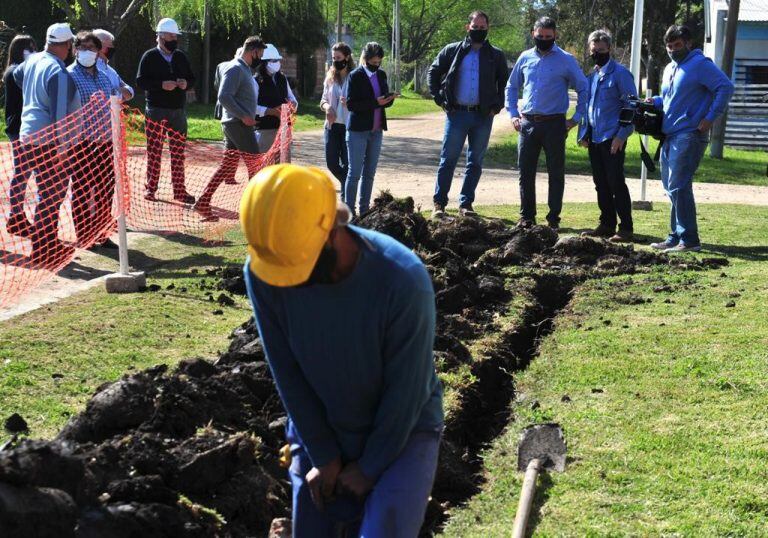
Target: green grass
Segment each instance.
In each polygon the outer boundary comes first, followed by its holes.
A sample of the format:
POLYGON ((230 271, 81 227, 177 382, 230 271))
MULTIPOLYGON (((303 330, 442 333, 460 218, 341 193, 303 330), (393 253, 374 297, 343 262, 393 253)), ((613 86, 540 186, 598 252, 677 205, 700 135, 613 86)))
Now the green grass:
MULTIPOLYGON (((515 375, 519 398, 513 405, 514 422, 485 454, 487 482, 484 491, 452 516, 446 535, 465 537, 507 537, 514 519, 522 478, 516 469, 516 447, 520 429, 533 422, 556 421, 562 425, 568 442, 569 462, 566 472, 541 478, 532 524, 535 536, 764 536, 768 523, 768 461, 766 413, 768 406, 768 320, 764 305, 768 290, 768 207, 701 205, 701 229, 708 253, 728 256, 732 264, 722 270, 686 272, 661 269, 649 274, 590 282, 577 289, 571 306, 557 319, 555 332, 544 340, 540 354, 525 372, 515 375), (622 299, 631 293, 652 300, 642 305, 626 305, 622 299), (653 288, 665 282, 673 291, 654 293, 653 288), (540 406, 531 410, 534 399, 540 406)), ((663 236, 668 205, 651 212, 635 212, 636 230, 653 237, 663 236)), ((593 225, 597 215, 594 207, 568 205, 564 213, 570 226, 581 229, 593 225)), ((516 208, 490 208, 485 212, 512 219, 516 208)))
MULTIPOLYGON (((699 182, 756 185, 768 185, 766 170, 768 163, 768 153, 761 151, 741 150, 725 147, 723 160, 709 157, 708 149, 694 179, 699 182)), ((576 139, 577 131, 575 127, 569 134, 566 144, 566 173, 592 175, 587 149, 578 146, 576 139)), ((517 144, 519 136, 515 133, 503 137, 490 147, 487 155, 489 159, 504 165, 516 166, 518 153, 517 144)), ((641 160, 640 153, 640 142, 637 134, 633 134, 627 142, 625 165, 627 177, 640 177, 641 160)), ((651 139, 647 148, 652 157, 655 153, 658 141, 651 139)), ((540 161, 540 169, 544 170, 546 161, 543 152, 540 161)), ((650 179, 659 179, 658 164, 657 171, 649 174, 650 179)))
MULTIPOLYGON (((222 137, 220 122, 213 117, 214 106, 197 103, 193 103, 188 106, 188 135, 190 139, 219 141, 222 137)), ((411 91, 402 91, 402 96, 396 100, 394 105, 386 111, 389 118, 400 118, 439 111, 440 110, 430 99, 426 99, 411 91)), ((300 100, 294 130, 298 132, 322 128, 325 116, 319 107, 319 100, 304 99, 300 100)), ((130 102, 130 106, 134 108, 143 109, 143 100, 140 96, 130 102)), ((0 130, 0 141, 8 140, 4 130, 0 130)), ((0 107, 0 117, 4 117, 4 109, 0 107)))

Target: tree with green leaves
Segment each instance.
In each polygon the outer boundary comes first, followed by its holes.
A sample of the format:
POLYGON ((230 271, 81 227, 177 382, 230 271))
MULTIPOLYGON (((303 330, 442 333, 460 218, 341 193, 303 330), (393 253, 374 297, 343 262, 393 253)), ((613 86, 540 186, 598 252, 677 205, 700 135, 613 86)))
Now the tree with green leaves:
POLYGON ((150 0, 53 0, 53 4, 62 9, 70 23, 85 27, 109 29, 116 37, 124 30, 129 23, 145 6, 149 5, 150 0))

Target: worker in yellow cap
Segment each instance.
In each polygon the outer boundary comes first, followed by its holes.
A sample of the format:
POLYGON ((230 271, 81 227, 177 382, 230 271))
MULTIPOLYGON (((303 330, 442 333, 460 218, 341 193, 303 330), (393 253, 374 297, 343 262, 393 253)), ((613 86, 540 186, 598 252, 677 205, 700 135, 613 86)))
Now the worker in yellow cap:
POLYGON ((349 225, 350 211, 344 204, 337 205, 334 185, 321 169, 285 164, 264 168, 246 187, 240 206, 241 223, 247 240, 249 256, 244 268, 248 293, 270 368, 289 419, 286 432, 292 456, 289 474, 293 488, 293 536, 335 536, 340 529, 367 537, 416 537, 421 526, 435 474, 440 437, 443 427, 442 390, 432 363, 435 322, 434 292, 428 273, 419 258, 402 244, 383 234, 349 225))

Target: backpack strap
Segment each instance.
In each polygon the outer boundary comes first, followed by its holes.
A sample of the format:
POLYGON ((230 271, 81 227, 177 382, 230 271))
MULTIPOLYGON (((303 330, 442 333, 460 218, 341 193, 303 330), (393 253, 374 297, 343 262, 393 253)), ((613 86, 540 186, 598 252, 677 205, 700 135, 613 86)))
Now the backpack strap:
POLYGON ((656 153, 655 158, 651 158, 643 142, 641 134, 637 134, 640 140, 641 158, 646 167, 650 172, 655 172, 656 168, 654 161, 658 161, 660 153, 661 145, 660 143, 656 153))

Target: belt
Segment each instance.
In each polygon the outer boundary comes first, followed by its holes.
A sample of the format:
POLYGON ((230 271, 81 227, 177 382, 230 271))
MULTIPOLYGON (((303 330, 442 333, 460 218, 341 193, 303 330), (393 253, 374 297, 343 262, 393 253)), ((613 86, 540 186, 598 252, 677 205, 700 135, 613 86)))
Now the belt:
POLYGON ((452 108, 453 110, 464 111, 476 112, 481 110, 481 106, 479 105, 454 105, 452 108))
POLYGON ((552 114, 548 115, 536 114, 529 114, 523 113, 522 116, 526 119, 530 121, 536 122, 540 122, 558 119, 565 119, 565 114, 552 114))

